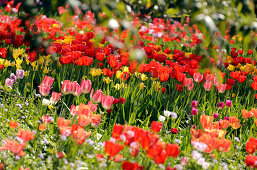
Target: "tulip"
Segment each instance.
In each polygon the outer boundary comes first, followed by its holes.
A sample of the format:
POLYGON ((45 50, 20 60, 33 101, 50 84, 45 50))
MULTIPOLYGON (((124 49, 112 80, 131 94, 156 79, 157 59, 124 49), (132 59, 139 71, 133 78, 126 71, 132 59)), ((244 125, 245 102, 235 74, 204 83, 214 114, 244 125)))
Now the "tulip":
POLYGON ((82 92, 81 89, 80 85, 75 81, 71 83, 72 85, 72 94, 76 96, 80 96, 82 92))
POLYGON ((97 106, 99 105, 95 104, 93 104, 90 100, 87 105, 88 106, 89 106, 91 111, 94 112, 97 110, 97 106))
POLYGON ((45 76, 42 82, 39 87, 39 92, 40 90, 41 95, 45 96, 49 95, 51 88, 52 85, 54 81, 54 78, 53 78, 49 76, 45 76))
POLYGON ((50 100, 51 101, 55 103, 57 103, 60 99, 62 95, 62 93, 52 92, 52 96, 50 100))
POLYGON ((198 83, 202 81, 203 77, 204 76, 200 73, 194 73, 193 77, 196 83, 197 81, 198 83))
POLYGON ((184 81, 184 85, 187 87, 192 87, 193 81, 193 79, 191 78, 185 78, 184 81))
POLYGON ((24 75, 24 70, 21 70, 17 69, 16 72, 16 77, 19 79, 23 79, 24 75))
POLYGON ((164 122, 166 119, 166 117, 161 115, 159 117, 159 121, 162 122, 164 122))
POLYGON ((125 103, 126 99, 122 98, 120 98, 119 97, 118 102, 122 104, 125 103))
POLYGON ((212 85, 212 82, 208 82, 206 81, 203 86, 204 86, 204 87, 206 91, 210 91, 212 87, 213 83, 212 85))
POLYGON ((87 79, 89 80, 82 79, 81 85, 81 89, 82 93, 85 93, 86 94, 90 92, 91 88, 92 85, 91 80, 87 79))
POLYGON ((170 111, 164 110, 164 114, 166 117, 170 117, 172 113, 170 111))
POLYGON ((107 96, 103 95, 102 100, 101 99, 102 106, 105 110, 109 110, 111 107, 113 103, 114 99, 115 98, 111 96, 107 96))
POLYGON ((62 86, 61 90, 64 95, 67 94, 71 93, 72 91, 72 85, 70 81, 71 80, 64 80, 62 84, 62 86))
POLYGON ((217 86, 216 87, 219 92, 220 93, 224 93, 226 89, 226 85, 225 84, 221 84, 217 86))
POLYGON ((12 88, 14 81, 11 79, 7 78, 5 81, 5 84, 8 86, 6 87, 12 88))
POLYGON ((15 73, 11 73, 10 75, 10 79, 11 79, 15 82, 17 79, 15 75, 13 74, 15 73))
POLYGON ((191 111, 191 114, 194 116, 196 116, 198 112, 198 109, 193 108, 191 111))
POLYGON ((221 103, 218 103, 218 107, 219 109, 223 109, 225 105, 223 102, 219 102, 221 103))
POLYGON ((191 104, 192 108, 196 108, 198 103, 197 101, 193 100, 191 104))
POLYGON ((93 103, 97 103, 101 102, 103 94, 102 90, 101 89, 97 90, 94 94, 94 89, 92 89, 90 95, 90 97, 93 103))
POLYGON ((230 100, 226 100, 226 105, 227 107, 231 107, 232 105, 232 101, 230 100))
POLYGON ((218 118, 219 114, 218 113, 214 113, 213 116, 214 118, 218 118))

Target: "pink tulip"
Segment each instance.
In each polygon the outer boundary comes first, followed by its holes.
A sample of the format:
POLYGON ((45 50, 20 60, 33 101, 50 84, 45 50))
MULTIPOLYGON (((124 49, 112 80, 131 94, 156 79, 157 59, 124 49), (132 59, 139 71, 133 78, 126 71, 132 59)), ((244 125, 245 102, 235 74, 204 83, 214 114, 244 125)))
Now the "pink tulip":
POLYGON ((70 112, 73 116, 77 115, 78 113, 77 107, 75 105, 71 105, 70 112))
POLYGON ((212 85, 212 82, 208 82, 206 81, 203 86, 204 86, 204 87, 206 91, 210 91, 212 87, 213 83, 212 85))
POLYGON ((89 80, 82 79, 81 85, 81 89, 82 93, 85 93, 86 94, 90 92, 91 88, 92 85, 91 80, 87 79, 89 80))
POLYGON ((193 83, 193 79, 191 78, 185 78, 184 81, 184 85, 187 87, 191 87, 193 83))
POLYGON ((97 90, 94 94, 94 89, 92 89, 90 95, 90 97, 93 103, 97 103, 101 102, 103 94, 102 90, 101 89, 97 90))
POLYGON ((94 112, 97 110, 97 106, 99 105, 95 104, 93 104, 90 100, 87 105, 89 106, 91 111, 94 112))
POLYGON ((64 95, 66 94, 70 94, 71 93, 73 89, 72 90, 72 85, 70 81, 71 80, 64 80, 62 86, 61 90, 64 95))
POLYGON ((80 96, 82 92, 81 89, 80 85, 75 81, 74 80, 71 84, 73 85, 71 85, 72 87, 72 94, 76 96, 80 96))
POLYGON ((206 77, 206 82, 212 82, 213 84, 213 75, 209 74, 207 74, 206 77))
POLYGON ((60 99, 62 95, 62 93, 52 92, 52 96, 50 100, 50 101, 54 101, 52 102, 57 103, 60 99))
POLYGON ((212 81, 215 86, 217 86, 221 83, 218 81, 218 77, 217 76, 213 76, 213 77, 212 81))
POLYGON ((194 85, 192 82, 192 85, 189 87, 187 87, 189 92, 190 91, 193 89, 194 85))
POLYGON ((111 107, 113 103, 114 99, 114 97, 110 96, 103 95, 101 102, 102 103, 102 107, 107 110, 109 110, 111 107))
POLYGON ((5 80, 5 82, 6 86, 10 88, 12 88, 13 84, 14 81, 12 79, 8 78, 5 80))
POLYGON ((194 73, 193 77, 196 83, 197 81, 198 83, 202 81, 203 77, 204 76, 200 73, 194 73))
POLYGON ((55 79, 49 76, 45 76, 42 82, 39 87, 39 92, 40 90, 41 95, 45 96, 49 95, 51 88, 52 85, 55 79))
POLYGON ((219 92, 220 93, 224 93, 226 89, 226 85, 225 84, 221 84, 217 86, 216 87, 219 92))
POLYGON ((191 107, 194 108, 196 108, 198 103, 198 101, 194 100, 191 102, 191 107))

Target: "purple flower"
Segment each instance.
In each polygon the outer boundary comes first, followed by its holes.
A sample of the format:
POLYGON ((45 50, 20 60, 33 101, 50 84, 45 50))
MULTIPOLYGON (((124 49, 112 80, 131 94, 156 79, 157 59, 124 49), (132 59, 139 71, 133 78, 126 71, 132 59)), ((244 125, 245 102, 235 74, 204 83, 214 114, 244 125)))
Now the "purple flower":
POLYGON ((193 108, 191 111, 191 114, 194 116, 196 116, 198 112, 198 109, 193 108))
POLYGON ((21 70, 17 69, 16 72, 16 77, 19 79, 23 79, 24 75, 24 70, 21 70))
POLYGON ((197 101, 193 100, 191 104, 192 108, 196 108, 198 103, 197 101))
POLYGON ((232 101, 230 100, 226 100, 226 105, 227 107, 231 107, 232 105, 232 101))
POLYGON ((218 103, 218 107, 219 109, 223 109, 225 105, 223 102, 219 102, 221 103, 218 103))
POLYGON ((15 82, 17 79, 15 75, 13 74, 15 73, 11 73, 10 75, 10 79, 11 79, 15 82))
POLYGON ((213 116, 214 118, 218 118, 219 114, 220 113, 214 113, 213 116))
POLYGON ((11 88, 13 85, 13 80, 9 78, 8 77, 5 81, 5 83, 7 86, 7 87, 11 88))

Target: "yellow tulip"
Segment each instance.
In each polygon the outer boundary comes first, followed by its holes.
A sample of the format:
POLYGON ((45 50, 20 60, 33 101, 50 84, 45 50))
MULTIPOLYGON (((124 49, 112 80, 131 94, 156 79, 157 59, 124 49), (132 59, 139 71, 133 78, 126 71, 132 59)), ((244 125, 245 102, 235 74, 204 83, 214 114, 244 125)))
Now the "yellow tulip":
POLYGON ((120 84, 117 84, 114 86, 115 90, 120 90, 121 86, 120 84))
POLYGON ((141 74, 141 80, 143 81, 147 80, 148 77, 144 74, 141 74))
POLYGON ((112 81, 108 76, 107 78, 105 77, 103 78, 106 83, 108 84, 112 81))
POLYGON ((102 70, 100 69, 96 69, 95 71, 97 76, 100 76, 102 74, 102 70))
POLYGON ((116 73, 117 80, 118 79, 120 79, 122 74, 122 72, 118 70, 116 73))
POLYGON ((4 67, 7 67, 11 65, 11 62, 9 60, 5 60, 4 67))
POLYGON ((122 71, 123 69, 123 72, 131 73, 129 71, 129 68, 126 66, 124 67, 123 67, 122 71))
POLYGON ((235 68, 233 65, 229 64, 228 69, 228 70, 233 71, 235 68))

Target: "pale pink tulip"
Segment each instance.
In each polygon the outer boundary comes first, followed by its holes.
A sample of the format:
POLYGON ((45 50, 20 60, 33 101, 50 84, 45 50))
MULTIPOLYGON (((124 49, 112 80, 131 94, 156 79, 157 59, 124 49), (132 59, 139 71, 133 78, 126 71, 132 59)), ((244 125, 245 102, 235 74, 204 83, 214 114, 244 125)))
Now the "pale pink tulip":
POLYGON ((73 89, 72 90, 72 85, 70 81, 71 80, 64 80, 62 84, 62 86, 61 90, 64 95, 66 94, 70 94, 71 93, 73 89))
POLYGON ((90 95, 90 97, 93 103, 97 103, 101 102, 103 94, 102 90, 101 89, 97 90, 94 94, 94 89, 92 89, 90 95))
POLYGON ((187 87, 191 87, 193 83, 193 79, 191 78, 185 78, 184 81, 184 85, 187 87))
POLYGON ((102 107, 107 110, 109 110, 111 107, 113 103, 114 99, 114 97, 110 96, 103 95, 101 102, 102 103, 102 107))
POLYGON ((55 79, 49 76, 45 76, 42 82, 39 87, 39 92, 40 90, 41 95, 45 96, 49 95, 51 88, 52 85, 55 79))
POLYGON ((50 100, 50 101, 54 101, 52 102, 57 103, 60 99, 62 95, 62 93, 52 92, 52 96, 50 100))
POLYGON ((199 82, 198 83, 202 81, 203 77, 204 76, 200 73, 194 73, 193 77, 195 82, 199 82))
POLYGON ((87 105, 89 106, 91 111, 94 112, 97 110, 97 106, 99 105, 95 104, 93 104, 90 100, 87 105))
POLYGON ((217 86, 216 87, 219 92, 220 93, 224 93, 226 89, 226 84, 221 84, 217 86))
POLYGON ((80 85, 75 81, 73 81, 72 84, 72 94, 76 96, 80 96, 82 92, 81 89, 80 85))
POLYGON ((206 81, 203 86, 204 86, 204 87, 206 91, 210 91, 212 87, 213 83, 212 85, 212 82, 208 82, 206 81))
POLYGON ((87 79, 89 80, 82 79, 81 85, 81 89, 82 93, 85 93, 86 94, 90 92, 91 88, 92 85, 91 80, 87 79))

